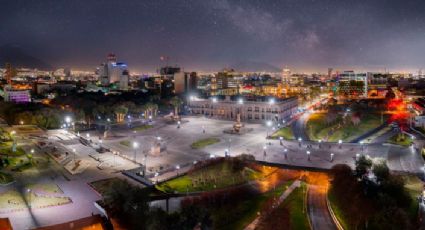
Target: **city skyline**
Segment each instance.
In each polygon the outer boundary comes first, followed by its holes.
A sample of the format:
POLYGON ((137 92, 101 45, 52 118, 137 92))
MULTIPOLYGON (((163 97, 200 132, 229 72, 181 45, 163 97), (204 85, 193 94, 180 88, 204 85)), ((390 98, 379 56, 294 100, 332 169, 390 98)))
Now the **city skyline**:
POLYGON ((26 52, 56 67, 69 67, 89 70, 98 65, 108 53, 113 52, 122 60, 128 63, 131 71, 142 72, 151 72, 168 62, 161 61, 159 57, 169 57, 168 64, 177 65, 189 70, 204 71, 216 71, 227 67, 248 66, 253 63, 262 66, 271 65, 280 69, 286 66, 298 72, 326 72, 327 68, 379 71, 410 71, 415 73, 422 69, 425 59, 421 53, 425 45, 421 35, 425 33, 425 17, 420 13, 425 3, 421 1, 411 1, 407 3, 400 1, 374 1, 370 2, 328 1, 240 1, 221 0, 217 1, 126 1, 122 2, 108 1, 102 2, 88 1, 17 1, 4 3, 0 15, 2 23, 0 45, 11 44, 18 45, 26 52))

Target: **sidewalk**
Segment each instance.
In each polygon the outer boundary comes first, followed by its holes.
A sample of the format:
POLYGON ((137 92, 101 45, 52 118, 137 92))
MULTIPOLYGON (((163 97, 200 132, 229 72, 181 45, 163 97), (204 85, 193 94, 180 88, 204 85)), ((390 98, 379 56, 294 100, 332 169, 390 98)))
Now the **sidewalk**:
MULTIPOLYGON (((296 180, 286 189, 278 199, 276 207, 280 206, 283 201, 291 194, 294 189, 299 187, 301 186, 301 182, 302 181, 296 180)), ((255 220, 250 223, 244 230, 255 230, 260 220, 260 217, 262 216, 257 216, 255 220)))

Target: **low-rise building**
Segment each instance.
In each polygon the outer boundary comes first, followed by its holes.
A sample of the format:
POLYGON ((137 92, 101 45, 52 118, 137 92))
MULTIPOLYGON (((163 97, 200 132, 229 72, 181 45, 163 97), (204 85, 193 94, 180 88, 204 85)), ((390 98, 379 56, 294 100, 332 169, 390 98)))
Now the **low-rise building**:
POLYGON ((192 114, 202 115, 213 118, 228 120, 235 120, 239 112, 242 121, 246 121, 259 122, 269 120, 282 121, 289 118, 297 111, 298 105, 298 101, 296 97, 286 98, 282 99, 266 97, 260 97, 250 98, 235 96, 228 96, 224 97, 213 97, 206 99, 202 99, 194 97, 190 98, 189 106, 191 110, 192 114))

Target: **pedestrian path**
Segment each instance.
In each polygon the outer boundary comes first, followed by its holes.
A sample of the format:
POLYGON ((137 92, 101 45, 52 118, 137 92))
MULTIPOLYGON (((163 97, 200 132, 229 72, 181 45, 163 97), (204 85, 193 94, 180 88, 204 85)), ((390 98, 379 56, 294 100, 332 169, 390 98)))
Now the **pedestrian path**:
MULTIPOLYGON (((301 181, 297 180, 296 180, 285 190, 279 198, 276 205, 274 206, 276 207, 280 206, 281 203, 291 194, 293 190, 301 186, 301 181)), ((262 216, 258 216, 255 220, 250 223, 246 228, 245 226, 245 230, 255 230, 260 220, 260 217, 262 216)))

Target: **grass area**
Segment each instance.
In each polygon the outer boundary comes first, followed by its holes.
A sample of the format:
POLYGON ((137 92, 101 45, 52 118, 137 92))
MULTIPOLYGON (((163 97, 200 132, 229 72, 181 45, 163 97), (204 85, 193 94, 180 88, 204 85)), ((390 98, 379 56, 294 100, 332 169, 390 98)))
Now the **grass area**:
POLYGON ((326 114, 316 113, 311 115, 308 121, 307 120, 306 130, 311 140, 326 140, 331 142, 335 142, 339 140, 350 141, 366 132, 375 128, 381 125, 381 115, 372 113, 362 115, 360 123, 355 126, 348 118, 344 125, 342 121, 344 119, 339 115, 336 119, 332 124, 326 124, 326 114))
POLYGON ((143 131, 148 129, 153 128, 153 125, 140 125, 142 126, 137 126, 132 128, 133 131, 143 131))
POLYGON ((191 147, 194 149, 200 149, 205 147, 209 145, 210 145, 220 142, 220 139, 216 138, 205 138, 207 139, 203 139, 193 142, 191 145, 191 147))
POLYGON ((127 140, 122 140, 124 141, 120 141, 119 144, 130 148, 131 146, 131 142, 127 140))
POLYGON ((195 170, 191 173, 179 177, 157 185, 156 188, 161 191, 169 193, 176 192, 180 193, 200 191, 208 191, 227 187, 244 183, 251 180, 254 180, 261 177, 261 173, 248 167, 244 167, 239 169, 235 169, 236 164, 229 160, 225 160, 225 161, 195 170))
POLYGON ((36 126, 26 125, 28 126, 16 126, 15 129, 17 129, 17 130, 26 132, 33 131, 37 131, 40 129, 36 126))
POLYGON ((328 198, 332 209, 335 215, 339 222, 345 230, 349 230, 352 229, 350 225, 348 224, 346 220, 349 215, 342 210, 339 206, 335 196, 334 195, 330 190, 328 193, 328 198))
POLYGON ((276 189, 267 192, 251 198, 252 199, 245 200, 237 205, 233 206, 229 211, 241 213, 240 218, 232 222, 232 224, 225 226, 220 226, 220 229, 243 229, 249 224, 258 216, 258 212, 260 212, 266 202, 274 197, 279 197, 287 188, 294 181, 287 181, 281 185, 276 187, 276 189))
POLYGON ((12 211, 26 208, 30 205, 35 208, 40 208, 44 207, 57 206, 70 203, 72 202, 70 198, 66 196, 59 187, 55 184, 34 184, 28 186, 24 188, 20 191, 13 189, 8 190, 0 194, 0 209, 10 210, 12 211), (29 193, 27 190, 31 189, 29 193))
POLYGON ((287 140, 295 139, 294 135, 292 131, 291 127, 284 127, 278 130, 270 136, 275 139, 282 137, 287 140))
POLYGON ((54 184, 47 183, 45 184, 31 184, 26 187, 32 190, 37 190, 46 192, 51 193, 63 193, 63 192, 59 187, 58 185, 54 184))
POLYGON ((310 229, 310 227, 306 210, 304 210, 306 199, 305 201, 306 184, 302 182, 301 186, 293 190, 291 194, 285 199, 282 205, 284 205, 289 211, 289 215, 290 229, 295 230, 299 230, 310 229))
POLYGON ((100 194, 103 195, 112 184, 116 181, 120 181, 122 179, 117 178, 113 177, 115 178, 110 178, 97 181, 96 181, 89 183, 90 186, 100 194))
POLYGON ((9 173, 0 172, 0 184, 7 184, 13 181, 14 180, 12 175, 8 174, 9 173))
POLYGON ((389 139, 388 140, 387 142, 393 144, 407 147, 411 145, 413 142, 412 138, 408 135, 404 134, 399 134, 395 135, 389 139))
POLYGON ((413 175, 404 175, 403 178, 405 182, 405 188, 406 190, 410 195, 413 201, 411 203, 407 211, 409 215, 413 220, 417 217, 417 214, 419 206, 417 201, 417 197, 421 195, 423 190, 424 184, 417 176, 413 175))
POLYGON ((20 156, 25 154, 25 152, 21 147, 17 147, 15 152, 12 151, 12 147, 13 143, 12 141, 7 141, 3 142, 0 142, 0 155, 18 156, 20 156))

